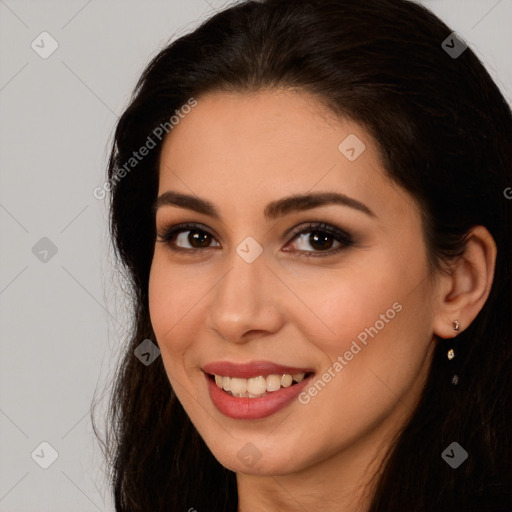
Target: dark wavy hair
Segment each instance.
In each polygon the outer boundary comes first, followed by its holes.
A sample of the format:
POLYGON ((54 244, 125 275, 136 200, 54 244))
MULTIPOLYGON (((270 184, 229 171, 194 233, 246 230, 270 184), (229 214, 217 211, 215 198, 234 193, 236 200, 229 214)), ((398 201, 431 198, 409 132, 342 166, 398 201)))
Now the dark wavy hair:
POLYGON ((125 163, 172 114, 193 97, 200 101, 203 93, 215 91, 249 92, 280 87, 310 93, 334 112, 362 124, 375 137, 386 173, 420 204, 431 267, 442 270, 464 252, 467 232, 475 225, 486 226, 498 245, 494 281, 487 301, 473 322, 456 338, 459 384, 451 384, 445 342, 439 340, 421 401, 390 450, 376 484, 370 512, 508 511, 512 509, 512 203, 503 192, 512 186, 512 112, 498 88, 470 47, 455 59, 441 45, 453 31, 425 8, 408 0, 247 0, 215 14, 192 32, 170 43, 148 65, 137 84, 129 105, 118 122, 108 166, 111 235, 122 272, 129 278, 133 300, 133 326, 115 377, 104 442, 94 427, 108 461, 117 512, 237 511, 236 475, 217 462, 195 429, 170 386, 161 358, 146 367, 134 355, 134 349, 145 339, 156 341, 149 317, 148 282, 156 235, 153 202, 157 195, 159 158, 163 138, 127 173, 125 163), (440 453, 456 440, 470 456, 457 470, 445 463, 440 453))

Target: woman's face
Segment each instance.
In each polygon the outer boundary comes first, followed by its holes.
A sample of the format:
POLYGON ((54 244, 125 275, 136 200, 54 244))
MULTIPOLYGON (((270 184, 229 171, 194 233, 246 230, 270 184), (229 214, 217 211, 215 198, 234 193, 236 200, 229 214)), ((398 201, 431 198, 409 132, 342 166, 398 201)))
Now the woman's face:
POLYGON ((412 413, 424 385, 434 346, 433 323, 436 288, 429 274, 418 207, 410 195, 385 177, 375 142, 360 124, 333 116, 310 95, 275 90, 255 93, 211 93, 198 99, 198 104, 172 129, 162 149, 156 221, 158 234, 149 284, 151 320, 169 380, 186 412, 217 459, 225 466, 240 473, 285 475, 310 468, 319 463, 334 464, 349 456, 351 460, 368 461, 378 445, 384 445, 412 413), (172 234, 170 230, 187 223, 195 224, 172 234))

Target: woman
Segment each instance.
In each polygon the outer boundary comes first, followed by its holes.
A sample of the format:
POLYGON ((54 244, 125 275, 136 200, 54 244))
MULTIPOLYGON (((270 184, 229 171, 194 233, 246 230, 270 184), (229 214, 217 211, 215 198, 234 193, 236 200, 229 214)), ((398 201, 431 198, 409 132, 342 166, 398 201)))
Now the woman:
POLYGON ((111 231, 118 255, 131 281, 134 301, 133 328, 114 388, 107 446, 117 511, 418 511, 512 511, 512 394, 510 384, 512 361, 512 204, 505 191, 512 185, 512 114, 503 96, 473 52, 445 24, 421 6, 404 0, 266 0, 243 2, 220 13, 160 52, 144 71, 131 102, 118 124, 108 170, 111 195, 111 231))

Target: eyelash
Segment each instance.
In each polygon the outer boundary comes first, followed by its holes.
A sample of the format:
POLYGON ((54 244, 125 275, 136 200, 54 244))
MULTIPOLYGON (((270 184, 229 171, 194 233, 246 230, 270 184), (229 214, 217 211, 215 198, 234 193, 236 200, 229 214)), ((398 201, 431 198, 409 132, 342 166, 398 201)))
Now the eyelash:
MULTIPOLYGON (((349 234, 335 227, 325 223, 317 222, 312 222, 293 231, 290 243, 301 235, 313 232, 329 235, 342 244, 341 246, 335 249, 324 251, 297 251, 301 257, 325 257, 332 256, 347 248, 351 247, 355 242, 349 234)), ((187 253, 190 255, 198 251, 204 251, 213 247, 187 249, 173 246, 172 240, 176 234, 185 231, 194 231, 208 234, 213 237, 213 234, 202 228, 199 224, 189 223, 174 226, 167 229, 158 237, 162 238, 157 242, 166 243, 171 251, 177 253, 187 253)))

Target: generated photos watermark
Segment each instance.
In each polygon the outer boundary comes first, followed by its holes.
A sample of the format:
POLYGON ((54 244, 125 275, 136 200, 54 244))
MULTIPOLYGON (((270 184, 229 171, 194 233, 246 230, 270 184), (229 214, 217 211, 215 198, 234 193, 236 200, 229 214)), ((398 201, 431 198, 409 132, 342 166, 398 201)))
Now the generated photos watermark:
POLYGON ((454 469, 456 469, 469 457, 468 453, 458 442, 453 442, 442 452, 441 456, 444 461, 454 469))
POLYGON ((375 322, 373 326, 366 328, 358 334, 357 339, 354 339, 349 349, 343 355, 339 355, 334 363, 317 379, 312 383, 308 389, 300 393, 297 400, 304 405, 308 404, 331 380, 345 368, 348 364, 367 344, 369 335, 372 339, 402 310, 402 306, 399 302, 395 302, 385 313, 380 314, 380 318, 375 322))
POLYGON ((170 117, 169 120, 161 123, 153 129, 151 133, 147 138, 145 142, 137 151, 133 151, 132 156, 123 164, 121 168, 116 169, 112 177, 108 180, 104 182, 102 186, 95 187, 92 192, 94 197, 100 200, 105 198, 106 192, 110 191, 115 183, 120 181, 145 158, 170 131, 174 129, 185 116, 190 113, 193 107, 197 106, 198 102, 192 96, 185 104, 181 106, 179 110, 175 110, 175 114, 170 117))

